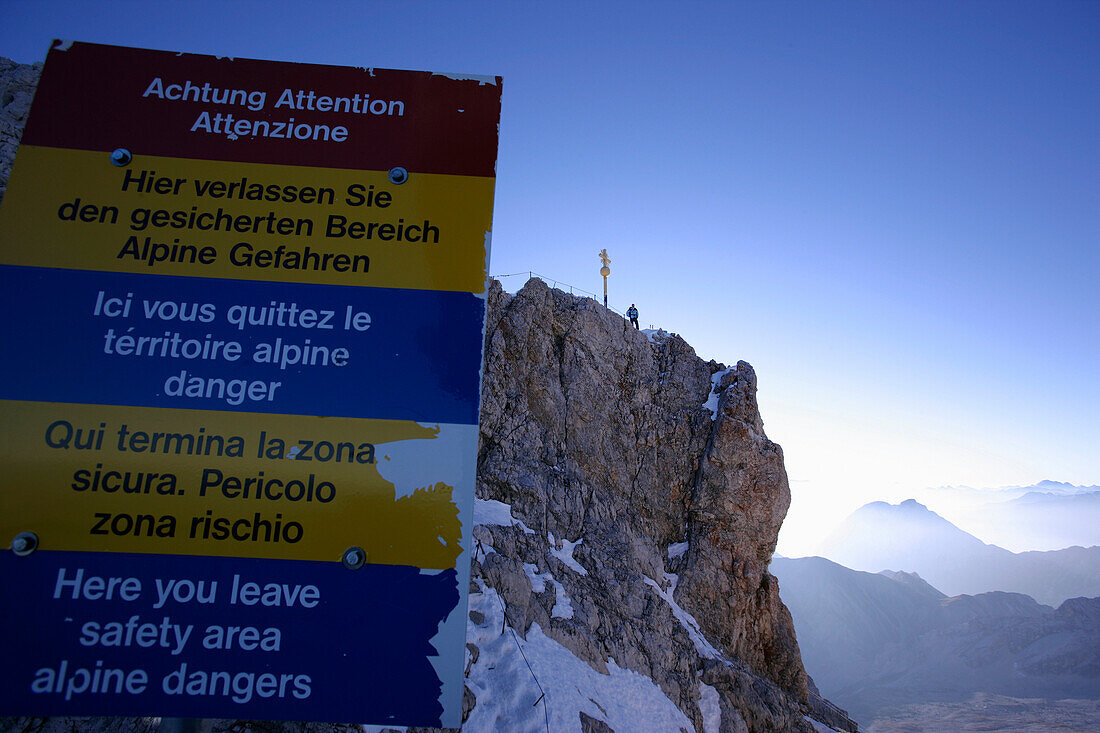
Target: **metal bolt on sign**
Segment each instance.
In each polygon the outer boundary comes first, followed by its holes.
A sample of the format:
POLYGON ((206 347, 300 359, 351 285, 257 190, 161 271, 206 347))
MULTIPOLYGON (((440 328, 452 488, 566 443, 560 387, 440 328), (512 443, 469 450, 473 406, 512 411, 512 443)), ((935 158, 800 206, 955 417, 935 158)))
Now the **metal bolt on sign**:
POLYGON ((395 184, 398 185, 402 184, 408 180, 409 173, 404 167, 394 167, 389 171, 388 176, 390 181, 395 184))
POLYGON ((23 532, 16 536, 11 543, 11 550, 18 556, 22 557, 30 555, 37 549, 39 542, 37 535, 32 532, 23 532))
POLYGON ((360 568, 365 564, 366 558, 366 553, 362 548, 356 547, 351 547, 344 552, 342 558, 342 563, 349 569, 355 570, 360 568))
POLYGON ((133 156, 131 152, 124 148, 117 148, 110 154, 110 160, 112 164, 119 167, 123 167, 129 164, 132 160, 133 156))

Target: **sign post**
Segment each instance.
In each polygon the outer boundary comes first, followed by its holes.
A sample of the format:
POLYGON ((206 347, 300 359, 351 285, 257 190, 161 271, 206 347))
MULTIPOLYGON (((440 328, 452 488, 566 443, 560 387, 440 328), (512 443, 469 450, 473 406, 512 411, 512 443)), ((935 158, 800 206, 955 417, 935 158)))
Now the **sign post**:
POLYGON ((0 637, 8 654, 0 682, 0 713, 284 719, 459 727, 482 342, 501 79, 232 59, 56 41, 47 60, 0 214, 0 299, 3 311, 0 537, 11 549, 0 554, 0 637))
POLYGON ((601 250, 599 254, 602 264, 600 271, 600 273, 603 278, 603 303, 606 309, 608 300, 607 291, 607 279, 611 272, 609 266, 611 260, 607 253, 606 248, 601 250))

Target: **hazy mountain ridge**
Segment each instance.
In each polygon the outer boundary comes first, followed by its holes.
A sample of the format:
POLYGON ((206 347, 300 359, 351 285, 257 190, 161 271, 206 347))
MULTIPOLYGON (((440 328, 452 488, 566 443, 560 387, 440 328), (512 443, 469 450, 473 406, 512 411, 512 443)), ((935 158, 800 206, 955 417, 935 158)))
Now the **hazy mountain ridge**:
POLYGON ((1100 490, 1066 494, 1060 494, 1032 491, 1007 501, 989 504, 967 511, 959 511, 957 515, 959 521, 986 540, 1018 551, 1027 548, 1033 550, 1051 550, 1074 546, 1100 546, 1100 490))
POLYGON ((1074 546, 1090 547, 1100 545, 1100 486, 1088 486, 1045 480, 1034 485, 993 489, 972 489, 968 487, 941 487, 921 492, 921 500, 958 526, 985 541, 1016 552, 1056 550, 1074 546))
POLYGON ((771 565, 793 616, 805 665, 823 693, 868 724, 879 714, 895 715, 900 706, 924 703, 959 703, 979 692, 1022 698, 1100 698, 1100 598, 1071 598, 1054 610, 1022 594, 999 592, 939 598, 918 578, 854 571, 823 558, 775 559, 771 565))
POLYGON ((1041 603, 1054 606, 1069 598, 1100 596, 1100 546, 1074 547, 1053 551, 1013 553, 1003 548, 984 543, 911 498, 897 505, 875 502, 865 505, 851 515, 822 542, 818 553, 850 568, 872 572, 892 570, 915 572, 933 586, 948 595, 973 594, 994 591, 1008 591, 1029 595, 1041 603))
POLYGON ((1068 482, 1045 479, 1034 484, 996 487, 992 488, 979 488, 962 485, 958 486, 949 485, 930 488, 926 493, 960 495, 982 503, 993 501, 1003 501, 1012 499, 1027 493, 1034 492, 1058 495, 1070 495, 1100 491, 1100 485, 1078 485, 1068 482))
POLYGON ((923 595, 936 599, 941 599, 948 597, 928 583, 916 573, 901 571, 895 571, 885 570, 878 573, 907 587, 923 595))

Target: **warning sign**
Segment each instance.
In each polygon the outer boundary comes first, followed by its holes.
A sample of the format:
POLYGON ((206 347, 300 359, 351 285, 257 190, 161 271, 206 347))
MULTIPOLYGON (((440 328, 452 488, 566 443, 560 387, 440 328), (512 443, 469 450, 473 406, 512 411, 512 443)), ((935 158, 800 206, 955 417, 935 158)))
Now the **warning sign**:
POLYGON ((8 714, 123 715, 320 720, 459 727, 483 325, 501 79, 232 59, 56 41, 49 53, 0 214, 0 307, 3 488, 0 492, 3 582, 0 633, 10 656, 0 683, 0 712, 8 714))

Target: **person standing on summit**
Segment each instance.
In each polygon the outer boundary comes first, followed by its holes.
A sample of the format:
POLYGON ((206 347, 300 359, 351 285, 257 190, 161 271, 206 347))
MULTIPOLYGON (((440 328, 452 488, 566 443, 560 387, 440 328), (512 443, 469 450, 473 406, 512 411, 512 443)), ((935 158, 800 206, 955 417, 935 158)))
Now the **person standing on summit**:
POLYGON ((627 315, 635 329, 639 329, 639 325, 638 318, 639 314, 636 307, 633 303, 627 311, 627 315))

